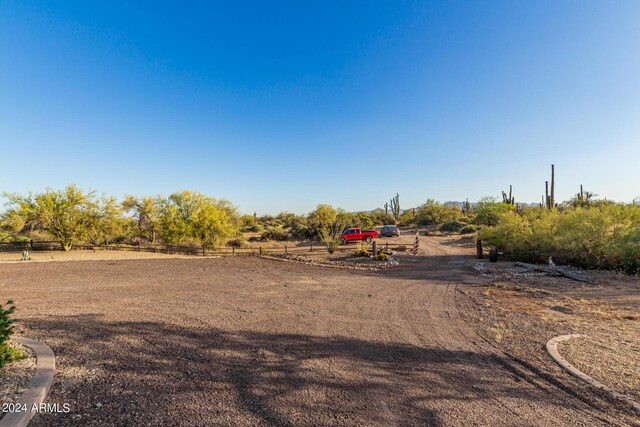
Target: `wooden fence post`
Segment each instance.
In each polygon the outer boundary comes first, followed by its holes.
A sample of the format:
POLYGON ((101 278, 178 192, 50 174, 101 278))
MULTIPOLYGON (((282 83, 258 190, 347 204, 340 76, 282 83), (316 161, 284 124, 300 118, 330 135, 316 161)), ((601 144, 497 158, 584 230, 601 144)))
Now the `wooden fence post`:
POLYGON ((232 255, 235 255, 235 246, 232 246, 232 255))
POLYGON ((288 248, 286 244, 285 245, 285 254, 288 254, 288 248))
POLYGON ((478 239, 476 244, 477 254, 477 259, 483 259, 483 252, 482 243, 480 239, 478 239))
POLYGON ((263 250, 261 245, 259 248, 259 254, 262 255, 263 254, 263 250))
POLYGON ((313 242, 310 242, 310 247, 311 245, 310 251, 313 252, 313 242))
POLYGON ((372 244, 372 250, 374 257, 378 255, 377 250, 377 245, 376 241, 373 241, 372 244))

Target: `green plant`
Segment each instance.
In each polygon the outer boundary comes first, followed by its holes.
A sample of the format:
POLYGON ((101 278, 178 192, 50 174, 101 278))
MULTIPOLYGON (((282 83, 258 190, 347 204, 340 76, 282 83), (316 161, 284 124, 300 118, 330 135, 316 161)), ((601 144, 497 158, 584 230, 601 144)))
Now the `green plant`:
POLYGON ((429 199, 417 209, 413 222, 414 222, 420 225, 427 225, 436 224, 449 221, 453 221, 460 212, 459 210, 452 207, 446 206, 435 200, 429 199))
POLYGON ((470 234, 475 233, 481 228, 478 226, 473 224, 469 224, 460 229, 459 232, 461 234, 470 234))
POLYGON ((246 238, 241 234, 240 234, 235 238, 231 239, 227 241, 227 246, 229 247, 233 247, 237 248, 244 247, 246 244, 246 238))
POLYGON ((260 240, 265 242, 270 240, 279 241, 285 241, 290 237, 288 232, 281 228, 277 228, 273 227, 266 230, 261 234, 260 240))
POLYGON ((228 238, 235 235, 239 226, 235 207, 225 200, 219 200, 202 194, 189 191, 182 191, 173 194, 166 199, 162 199, 160 203, 160 222, 163 241, 170 244, 181 244, 187 241, 193 241, 205 247, 209 248, 218 246, 228 238))
POLYGON ((482 240, 499 248, 514 251, 536 251, 543 254, 560 254, 566 261, 589 268, 603 268, 623 270, 632 273, 640 272, 640 206, 609 203, 584 207, 548 210, 544 209, 528 209, 521 215, 509 211, 501 215, 496 226, 483 229, 480 234, 482 240))
POLYGON ((445 223, 440 226, 439 230, 442 232, 457 232, 461 230, 464 226, 464 224, 460 222, 453 220, 455 221, 450 221, 445 223))
POLYGON ((495 226, 498 222, 502 214, 515 210, 515 206, 507 203, 499 202, 494 198, 488 197, 480 199, 475 205, 473 211, 475 215, 473 223, 477 225, 486 225, 495 226))
POLYGON ((376 260, 381 261, 387 261, 388 259, 388 255, 385 253, 381 252, 376 256, 376 260))
POLYGON ((354 255, 357 257, 367 257, 370 255, 367 249, 363 248, 356 250, 354 255))
POLYGON ((127 212, 132 214, 135 221, 138 235, 148 240, 151 244, 155 244, 158 235, 160 219, 160 215, 159 198, 153 197, 136 197, 128 194, 122 204, 123 209, 127 212))
POLYGON ((66 251, 70 250, 73 245, 84 238, 95 221, 96 200, 93 192, 85 193, 74 185, 70 185, 61 191, 55 191, 48 189, 43 193, 35 195, 5 194, 10 206, 3 216, 3 223, 16 233, 27 234, 33 231, 45 231, 61 244, 62 248, 66 251))
POLYGON ((0 368, 4 366, 5 364, 25 357, 24 353, 12 347, 8 344, 8 340, 13 333, 15 320, 11 316, 15 310, 15 306, 12 300, 9 300, 4 306, 0 304, 0 368))
POLYGON ((314 230, 313 234, 318 236, 327 249, 330 254, 333 254, 337 249, 340 243, 343 230, 344 230, 348 221, 348 215, 343 211, 339 209, 337 210, 331 206, 322 204, 317 206, 316 210, 312 212, 308 215, 308 221, 312 230, 314 230))

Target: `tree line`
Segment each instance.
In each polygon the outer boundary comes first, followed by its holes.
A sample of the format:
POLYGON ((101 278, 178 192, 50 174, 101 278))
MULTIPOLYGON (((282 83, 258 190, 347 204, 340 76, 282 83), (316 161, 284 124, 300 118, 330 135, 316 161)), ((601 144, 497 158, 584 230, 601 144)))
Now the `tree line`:
POLYGON ((61 190, 48 189, 41 193, 32 194, 4 193, 6 208, 0 217, 0 241, 55 240, 66 251, 78 244, 104 245, 124 243, 139 244, 175 244, 200 246, 210 249, 227 244, 241 246, 246 242, 245 234, 255 233, 260 241, 299 239, 320 240, 331 249, 335 246, 343 229, 349 227, 371 228, 375 225, 394 223, 393 216, 383 212, 365 213, 350 213, 323 203, 307 215, 298 215, 288 212, 282 212, 275 216, 240 215, 237 209, 231 202, 188 190, 176 192, 168 196, 139 196, 127 195, 121 203, 115 198, 80 189, 73 184, 61 190))

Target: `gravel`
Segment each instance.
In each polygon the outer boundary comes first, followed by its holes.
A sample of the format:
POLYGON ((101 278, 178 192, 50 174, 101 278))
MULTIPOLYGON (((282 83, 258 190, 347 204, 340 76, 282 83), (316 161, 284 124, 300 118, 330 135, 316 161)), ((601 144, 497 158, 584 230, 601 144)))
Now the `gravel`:
POLYGON ((206 259, 162 259, 0 264, 0 292, 16 300, 16 316, 25 336, 47 343, 56 354, 57 374, 48 402, 71 405, 71 413, 38 413, 30 426, 98 425, 102 426, 245 425, 294 426, 393 425, 414 426, 437 425, 618 425, 629 419, 618 407, 604 403, 595 408, 588 390, 577 394, 549 384, 545 373, 519 368, 516 376, 510 366, 515 360, 478 337, 475 322, 466 322, 463 316, 469 307, 455 305, 461 291, 476 290, 468 260, 453 246, 444 247, 430 238, 421 237, 421 251, 429 256, 408 257, 396 268, 380 271, 336 269, 249 257, 206 259))
POLYGON ((33 353, 30 349, 15 342, 9 341, 9 345, 24 352, 28 357, 5 365, 0 371, 0 405, 7 403, 12 403, 16 401, 24 391, 27 385, 35 373, 36 365, 36 359, 33 353))

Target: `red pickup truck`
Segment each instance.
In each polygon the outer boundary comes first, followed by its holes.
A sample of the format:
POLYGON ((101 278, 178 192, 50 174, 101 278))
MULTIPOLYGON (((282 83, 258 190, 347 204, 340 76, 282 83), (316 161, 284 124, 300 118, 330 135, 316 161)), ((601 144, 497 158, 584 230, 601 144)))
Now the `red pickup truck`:
POLYGON ((375 238, 378 238, 378 232, 371 230, 362 230, 359 228, 348 228, 343 232, 340 240, 340 244, 344 244, 351 241, 361 241, 363 240, 369 243, 375 238))

